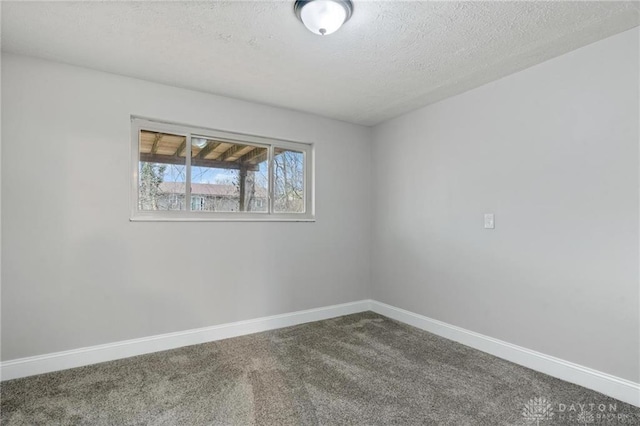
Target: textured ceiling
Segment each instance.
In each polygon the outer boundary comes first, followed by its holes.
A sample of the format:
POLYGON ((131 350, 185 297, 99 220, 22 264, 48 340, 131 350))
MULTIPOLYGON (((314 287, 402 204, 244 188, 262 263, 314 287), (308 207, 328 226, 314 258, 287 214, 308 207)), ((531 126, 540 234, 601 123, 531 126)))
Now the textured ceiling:
POLYGON ((638 25, 640 2, 427 2, 354 0, 354 15, 340 31, 322 38, 311 33, 293 16, 292 1, 166 2, 2 2, 2 46, 4 50, 202 91, 305 111, 356 123, 371 125, 496 79, 579 47, 638 25))

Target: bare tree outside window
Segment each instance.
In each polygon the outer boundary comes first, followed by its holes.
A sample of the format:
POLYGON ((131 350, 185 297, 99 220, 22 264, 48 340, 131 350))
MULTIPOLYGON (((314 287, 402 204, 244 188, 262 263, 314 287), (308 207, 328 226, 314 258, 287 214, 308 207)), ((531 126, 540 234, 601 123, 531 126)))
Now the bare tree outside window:
POLYGON ((144 210, 158 210, 158 203, 161 193, 161 185, 163 181, 166 165, 145 162, 141 162, 139 172, 140 176, 139 189, 139 209, 144 210))
POLYGON ((274 211, 286 213, 302 213, 305 211, 304 178, 304 153, 286 149, 276 148, 274 152, 273 164, 274 170, 274 211))

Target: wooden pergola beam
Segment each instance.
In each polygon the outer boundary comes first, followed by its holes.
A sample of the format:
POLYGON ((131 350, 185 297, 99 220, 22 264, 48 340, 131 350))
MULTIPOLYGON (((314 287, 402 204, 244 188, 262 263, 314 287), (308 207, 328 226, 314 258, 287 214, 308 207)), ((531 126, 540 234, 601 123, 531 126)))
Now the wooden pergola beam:
POLYGON ((232 157, 239 151, 246 148, 246 146, 240 145, 233 145, 222 154, 219 158, 220 161, 226 161, 227 159, 232 157))
POLYGON ((219 142, 216 143, 210 142, 198 153, 197 158, 201 158, 203 159, 212 151, 218 147, 221 143, 219 142))
MULTIPOLYGON (((195 157, 191 159, 192 166, 199 167, 217 168, 226 169, 233 169, 238 170, 245 166, 248 171, 258 171, 259 167, 256 165, 245 165, 235 162, 228 162, 217 160, 212 160, 195 157)), ((176 156, 164 155, 153 155, 149 153, 140 153, 140 158, 138 159, 142 162, 146 162, 164 164, 185 165, 185 158, 176 156)))
POLYGON ((182 152, 186 147, 186 138, 180 145, 176 151, 174 155, 175 157, 179 157, 182 152))
POLYGON ((158 145, 163 135, 162 133, 157 133, 154 138, 153 144, 151 150, 151 154, 155 154, 154 155, 157 153, 158 145))
POLYGON ((267 151, 265 148, 255 148, 249 152, 238 159, 238 162, 243 163, 249 162, 253 160, 262 156, 266 157, 267 151))

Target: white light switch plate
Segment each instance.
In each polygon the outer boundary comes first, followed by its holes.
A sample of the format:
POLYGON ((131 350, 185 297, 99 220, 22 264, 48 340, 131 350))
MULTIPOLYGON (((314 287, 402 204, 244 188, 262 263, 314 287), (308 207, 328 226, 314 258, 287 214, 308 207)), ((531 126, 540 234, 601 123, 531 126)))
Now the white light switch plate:
POLYGON ((487 229, 494 229, 495 227, 495 223, 494 214, 492 213, 487 213, 485 214, 484 215, 484 228, 487 229))

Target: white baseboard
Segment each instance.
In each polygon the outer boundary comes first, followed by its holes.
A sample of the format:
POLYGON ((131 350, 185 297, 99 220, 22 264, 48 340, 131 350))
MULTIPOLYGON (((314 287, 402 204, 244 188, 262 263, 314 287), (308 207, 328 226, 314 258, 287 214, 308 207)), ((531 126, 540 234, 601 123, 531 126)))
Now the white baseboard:
POLYGON ((0 363, 0 376, 2 380, 7 380, 72 368, 213 341, 327 319, 370 310, 382 315, 543 373, 596 391, 620 400, 640 407, 640 384, 636 383, 512 344, 379 302, 371 300, 362 300, 355 302, 254 319, 208 327, 89 347, 8 361, 0 363))
POLYGON ((114 360, 218 340, 322 320, 370 310, 370 300, 363 300, 354 302, 272 316, 177 332, 89 347, 7 361, 0 364, 0 376, 2 380, 8 380, 114 360))
POLYGON ((448 339, 543 373, 596 391, 630 404, 640 407, 640 384, 636 383, 589 368, 477 333, 376 301, 371 301, 371 310, 379 314, 413 326, 448 339))

